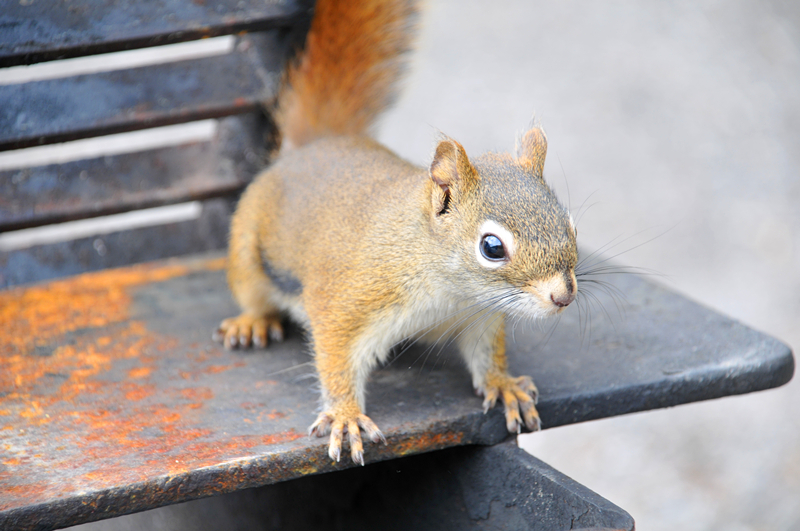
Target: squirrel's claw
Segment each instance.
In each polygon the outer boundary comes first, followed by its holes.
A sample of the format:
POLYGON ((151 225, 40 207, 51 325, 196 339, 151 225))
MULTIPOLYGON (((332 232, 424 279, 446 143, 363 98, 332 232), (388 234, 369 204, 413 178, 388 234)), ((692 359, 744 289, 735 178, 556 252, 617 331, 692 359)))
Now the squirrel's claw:
POLYGON ((484 414, 494 407, 499 396, 499 389, 496 387, 494 387, 489 389, 485 390, 481 393, 485 398, 483 402, 483 410, 484 414))
POLYGON ((366 434, 373 443, 381 442, 385 445, 388 444, 385 437, 375 423, 368 417, 362 414, 358 416, 356 420, 357 424, 366 434))
POLYGON ((212 336, 213 340, 222 343, 226 349, 248 348, 252 345, 257 348, 265 348, 268 344, 268 339, 278 342, 283 340, 283 329, 279 317, 275 315, 256 317, 244 313, 239 316, 223 320, 212 336))
POLYGON ((351 457, 354 463, 364 466, 363 449, 363 445, 358 424, 356 421, 351 420, 347 424, 347 429, 349 438, 349 442, 351 450, 351 457))
POLYGON ((370 440, 376 443, 381 441, 386 445, 386 439, 372 420, 364 414, 357 414, 355 418, 341 419, 342 415, 337 416, 334 412, 324 412, 319 414, 316 420, 309 429, 309 436, 314 435, 322 437, 330 433, 328 452, 329 457, 338 463, 341 456, 343 436, 347 432, 351 458, 355 464, 365 465, 364 454, 361 432, 362 428, 370 440))
POLYGON ((534 384, 530 376, 521 376, 514 379, 514 380, 521 390, 530 395, 533 400, 534 404, 537 404, 539 395, 537 387, 534 384))
POLYGON ((496 405, 498 398, 502 400, 505 411, 507 429, 511 433, 520 433, 523 422, 529 431, 537 431, 541 429, 541 422, 535 406, 538 399, 538 391, 529 376, 523 376, 515 378, 507 375, 492 377, 492 382, 482 390, 485 397, 483 404, 484 414, 496 405))
POLYGON ((315 435, 318 437, 322 437, 326 435, 330 432, 330 428, 333 421, 333 417, 324 411, 323 413, 320 413, 315 421, 309 428, 308 433, 309 437, 315 435))
POLYGON ((337 462, 340 462, 342 440, 344 428, 344 423, 340 421, 334 421, 331 430, 328 454, 331 458, 337 462))
MULTIPOLYGON (((270 322, 268 327, 269 331, 269 340, 276 342, 282 342, 284 339, 284 335, 283 328, 279 320, 270 322)), ((266 338, 266 333, 262 335, 266 338)), ((265 345, 266 347, 266 340, 265 345)))
POLYGON ((267 330, 268 324, 265 319, 258 319, 253 322, 252 331, 252 342, 254 347, 259 348, 264 348, 268 345, 267 338, 267 330))
POLYGON ((533 402, 521 402, 520 406, 526 427, 531 431, 541 431, 541 421, 533 402))

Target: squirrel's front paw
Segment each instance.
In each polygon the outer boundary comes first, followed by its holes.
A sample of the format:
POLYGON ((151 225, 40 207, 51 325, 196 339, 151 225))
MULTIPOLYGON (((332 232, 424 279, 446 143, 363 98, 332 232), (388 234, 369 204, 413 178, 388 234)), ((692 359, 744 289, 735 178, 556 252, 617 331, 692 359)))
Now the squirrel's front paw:
POLYGON ((278 342, 282 341, 284 336, 283 330, 279 316, 273 315, 256 317, 243 313, 238 316, 223 320, 213 335, 213 340, 220 342, 228 349, 234 349, 238 347, 247 348, 252 344, 255 348, 263 348, 267 346, 268 339, 278 342))
POLYGON ((487 377, 485 388, 477 391, 485 397, 483 404, 484 413, 496 405, 497 398, 501 398, 505 408, 505 413, 508 431, 512 433, 520 433, 523 420, 526 427, 533 432, 541 429, 541 422, 535 404, 538 398, 538 391, 531 378, 527 376, 522 376, 515 378, 507 374, 491 375, 487 377))
POLYGON ((358 412, 352 412, 338 411, 334 409, 320 413, 316 420, 309 429, 309 437, 313 434, 322 437, 330 433, 330 439, 328 453, 331 458, 336 461, 340 460, 343 435, 347 433, 349 441, 352 461, 364 466, 363 447, 360 430, 364 430, 367 437, 375 443, 381 441, 386 445, 386 440, 377 425, 367 416, 358 412))

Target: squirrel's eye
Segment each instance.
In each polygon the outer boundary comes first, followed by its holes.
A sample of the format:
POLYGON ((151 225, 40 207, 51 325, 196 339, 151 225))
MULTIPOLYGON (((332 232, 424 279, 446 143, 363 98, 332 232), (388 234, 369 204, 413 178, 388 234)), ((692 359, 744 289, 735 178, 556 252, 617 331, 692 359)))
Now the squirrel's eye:
POLYGON ((505 258, 507 256, 501 240, 496 236, 492 234, 488 234, 483 237, 480 246, 482 255, 489 260, 497 261, 505 258))

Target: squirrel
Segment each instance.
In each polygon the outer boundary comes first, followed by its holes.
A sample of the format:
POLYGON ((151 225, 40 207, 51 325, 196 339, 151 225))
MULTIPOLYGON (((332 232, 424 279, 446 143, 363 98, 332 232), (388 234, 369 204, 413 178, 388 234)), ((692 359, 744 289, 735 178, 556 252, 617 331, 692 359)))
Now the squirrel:
POLYGON ((446 335, 455 339, 486 412, 501 399, 509 432, 541 429, 535 404, 539 393, 530 376, 510 376, 507 367, 505 333, 506 316, 538 319, 561 312, 576 298, 577 233, 571 217, 542 177, 548 141, 536 125, 520 137, 515 155, 488 153, 471 160, 460 143, 447 137, 439 139, 429 168, 416 167, 368 136, 377 117, 391 102, 411 44, 418 8, 414 0, 318 0, 304 48, 287 66, 274 113, 282 141, 276 161, 256 177, 243 194, 231 222, 227 278, 231 290, 242 311, 239 316, 223 320, 213 336, 227 348, 264 347, 283 338, 282 318, 287 315, 307 329, 321 386, 322 408, 308 435, 329 436, 328 455, 339 462, 346 434, 353 462, 364 465, 361 430, 374 443, 387 441, 378 427, 365 413, 365 388, 371 370, 386 361, 393 346, 408 338, 436 341, 446 335))

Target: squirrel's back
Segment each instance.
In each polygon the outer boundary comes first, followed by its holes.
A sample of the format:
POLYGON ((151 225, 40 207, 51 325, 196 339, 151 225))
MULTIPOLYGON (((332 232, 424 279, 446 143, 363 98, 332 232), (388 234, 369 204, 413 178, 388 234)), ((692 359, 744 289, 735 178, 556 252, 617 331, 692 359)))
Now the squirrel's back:
POLYGON ((276 115, 285 148, 298 147, 323 136, 358 135, 367 133, 379 115, 394 99, 395 86, 404 68, 403 56, 409 49, 413 34, 412 28, 417 11, 416 2, 412 0, 318 0, 304 50, 286 70, 276 115))

